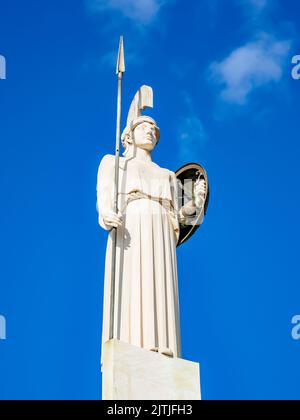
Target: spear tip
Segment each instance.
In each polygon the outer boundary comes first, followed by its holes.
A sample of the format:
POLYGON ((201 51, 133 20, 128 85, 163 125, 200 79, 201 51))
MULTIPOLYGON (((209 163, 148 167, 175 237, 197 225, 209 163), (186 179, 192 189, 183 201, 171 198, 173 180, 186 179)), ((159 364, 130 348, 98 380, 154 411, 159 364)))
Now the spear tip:
POLYGON ((123 73, 125 72, 125 65, 124 46, 124 42, 123 37, 121 34, 120 39, 119 49, 118 56, 116 71, 116 74, 123 73))

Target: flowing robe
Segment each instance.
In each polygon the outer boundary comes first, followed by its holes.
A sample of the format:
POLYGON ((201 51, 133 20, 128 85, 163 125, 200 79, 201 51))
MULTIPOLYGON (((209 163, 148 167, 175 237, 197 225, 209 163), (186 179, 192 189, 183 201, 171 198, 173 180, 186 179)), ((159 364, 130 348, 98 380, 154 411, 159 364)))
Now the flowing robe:
MULTIPOLYGON (((117 230, 116 277, 115 294, 114 338, 142 348, 163 352, 170 351, 174 357, 181 357, 180 321, 176 247, 180 234, 177 195, 177 181, 174 173, 151 162, 147 162, 136 159, 120 158, 119 173, 119 186, 118 205, 124 219, 123 226, 117 230)), ((106 225, 103 219, 108 210, 113 210, 114 180, 114 170, 115 160, 113 156, 106 155, 101 162, 98 174, 97 197, 100 225, 109 232, 106 256, 103 321, 103 343, 109 340, 111 275, 112 245, 111 228, 106 225)))

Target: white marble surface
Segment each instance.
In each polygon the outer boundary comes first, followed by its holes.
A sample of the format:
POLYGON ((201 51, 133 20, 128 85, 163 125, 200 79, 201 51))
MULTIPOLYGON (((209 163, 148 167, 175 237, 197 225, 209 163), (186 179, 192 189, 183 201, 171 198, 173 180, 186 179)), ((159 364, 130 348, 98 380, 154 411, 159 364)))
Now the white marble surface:
POLYGON ((200 365, 196 363, 177 358, 172 358, 121 342, 116 340, 112 340, 105 343, 103 347, 103 400, 201 400, 200 379, 200 365))
MULTIPOLYGON (((103 344, 111 338, 110 329, 111 322, 112 256, 114 251, 112 228, 117 228, 113 334, 114 338, 132 345, 149 350, 155 349, 160 353, 181 357, 181 344, 177 257, 176 249, 180 235, 180 226, 189 223, 190 206, 186 205, 179 209, 178 185, 175 173, 158 165, 152 161, 152 153, 159 141, 160 131, 156 122, 149 116, 141 115, 141 111, 153 105, 153 92, 150 86, 142 86, 136 94, 129 111, 127 125, 122 137, 125 152, 119 163, 118 214, 114 212, 114 195, 115 157, 107 154, 102 160, 98 171, 97 194, 100 226, 109 232, 106 256, 104 296, 103 327, 103 344)), ((205 181, 200 181, 195 187, 195 206, 203 206, 206 189, 205 181)))

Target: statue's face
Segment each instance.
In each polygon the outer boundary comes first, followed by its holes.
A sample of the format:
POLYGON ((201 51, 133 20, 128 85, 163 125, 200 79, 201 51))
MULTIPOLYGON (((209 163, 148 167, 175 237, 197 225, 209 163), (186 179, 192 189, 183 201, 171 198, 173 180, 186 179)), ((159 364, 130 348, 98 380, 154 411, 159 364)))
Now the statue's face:
POLYGON ((135 146, 149 151, 153 151, 157 143, 157 138, 156 129, 155 125, 145 121, 144 122, 138 125, 134 130, 133 135, 135 146))

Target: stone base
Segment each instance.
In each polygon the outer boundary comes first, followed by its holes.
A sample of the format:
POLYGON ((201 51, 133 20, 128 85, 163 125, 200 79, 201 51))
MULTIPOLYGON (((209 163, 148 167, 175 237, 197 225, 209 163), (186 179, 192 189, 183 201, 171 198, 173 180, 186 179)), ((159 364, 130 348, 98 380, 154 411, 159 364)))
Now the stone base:
POLYGON ((103 353, 103 364, 102 368, 103 376, 103 400, 201 400, 200 379, 200 368, 199 364, 176 358, 174 359, 115 340, 111 340, 104 344, 103 353))

